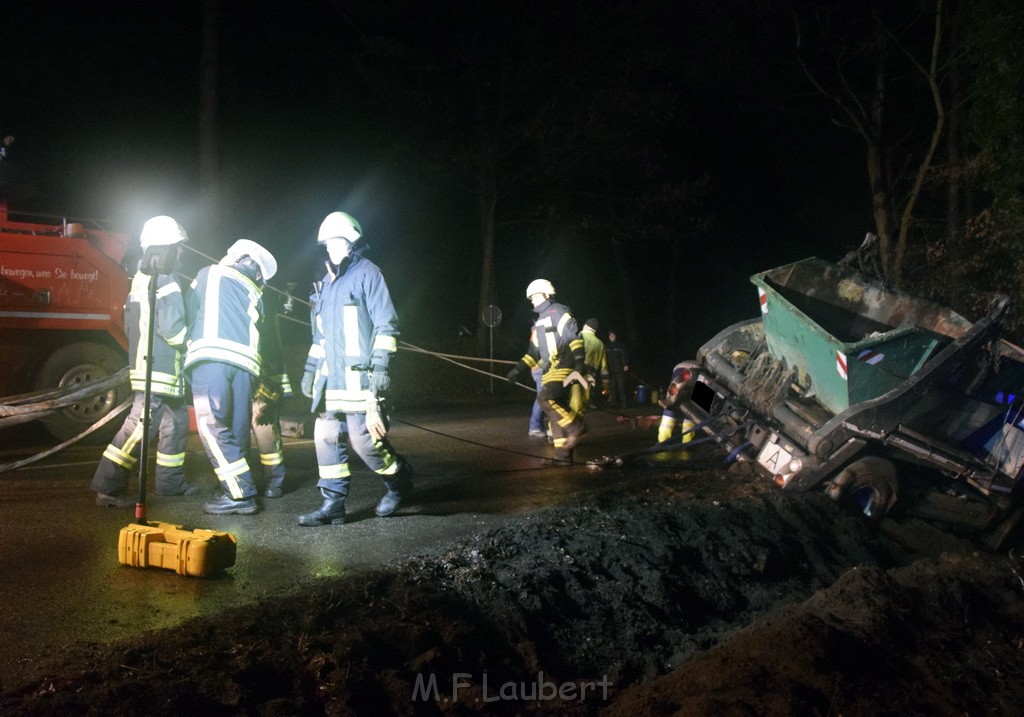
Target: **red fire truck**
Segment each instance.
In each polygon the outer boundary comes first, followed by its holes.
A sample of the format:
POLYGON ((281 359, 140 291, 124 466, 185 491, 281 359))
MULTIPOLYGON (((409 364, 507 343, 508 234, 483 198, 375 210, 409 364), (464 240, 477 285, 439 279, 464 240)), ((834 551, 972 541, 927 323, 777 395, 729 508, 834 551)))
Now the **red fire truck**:
MULTIPOLYGON (((0 201, 0 354, 4 370, 0 372, 0 397, 79 385, 113 375, 127 365, 127 340, 123 323, 123 306, 131 281, 122 264, 128 247, 127 235, 108 231, 87 222, 68 219, 14 214, 0 201)), ((130 393, 126 381, 124 386, 90 397, 47 416, 42 421, 53 436, 63 440, 78 434, 115 408, 130 393)))

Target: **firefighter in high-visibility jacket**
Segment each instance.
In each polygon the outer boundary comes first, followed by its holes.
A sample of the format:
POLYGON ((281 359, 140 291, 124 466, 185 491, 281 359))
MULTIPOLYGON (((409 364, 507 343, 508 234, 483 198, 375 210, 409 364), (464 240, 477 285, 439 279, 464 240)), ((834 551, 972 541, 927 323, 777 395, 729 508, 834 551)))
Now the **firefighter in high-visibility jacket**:
POLYGON ((509 372, 506 379, 514 383, 521 373, 540 366, 543 370, 538 400, 548 420, 552 432, 555 461, 572 463, 574 450, 584 430, 581 416, 571 408, 571 383, 576 383, 589 385, 584 377, 585 363, 584 344, 578 333, 577 324, 568 307, 552 300, 555 290, 551 282, 545 279, 536 279, 527 286, 526 295, 538 315, 527 352, 509 372))
POLYGON ((585 416, 593 395, 601 396, 601 387, 608 379, 607 359, 603 342, 597 337, 596 333, 599 329, 599 321, 595 318, 589 318, 580 331, 580 337, 584 342, 585 370, 584 375, 587 380, 586 386, 574 382, 571 387, 572 392, 570 407, 582 417, 585 416))
MULTIPOLYGON (((657 437, 660 444, 679 434, 682 444, 688 443, 693 440, 693 430, 696 424, 682 413, 677 405, 682 396, 682 387, 692 380, 694 363, 687 361, 678 364, 674 367, 666 394, 660 402, 664 409, 659 424, 657 437)), ((684 451, 683 456, 687 455, 684 451)))
POLYGON ((190 338, 184 364, 190 378, 198 432, 223 491, 217 498, 204 504, 203 511, 209 514, 254 514, 260 509, 256 501, 257 489, 248 462, 251 439, 252 407, 261 372, 261 333, 263 321, 262 287, 277 271, 277 262, 271 253, 254 241, 242 238, 234 243, 217 265, 205 267, 198 272, 186 301, 190 330, 190 338))
POLYGON ((253 403, 252 418, 252 434, 256 444, 262 471, 263 493, 267 498, 277 498, 283 495, 287 476, 280 423, 280 401, 293 395, 282 352, 278 314, 279 302, 264 294, 264 321, 261 333, 261 376, 253 403))
POLYGON ((136 470, 141 448, 147 367, 146 354, 150 331, 154 331, 149 413, 152 422, 160 421, 156 460, 155 491, 158 495, 193 495, 201 490, 187 483, 184 475, 185 445, 188 428, 188 417, 182 372, 182 360, 187 334, 182 280, 176 273, 151 275, 143 271, 145 261, 153 261, 152 252, 174 252, 167 265, 173 267, 179 243, 187 241, 187 235, 178 222, 167 216, 157 216, 146 221, 139 237, 145 255, 133 279, 124 311, 129 343, 129 380, 134 393, 133 405, 121 428, 106 448, 94 474, 91 487, 97 494, 96 505, 123 508, 135 505, 135 500, 124 495, 131 472, 136 470), (149 303, 151 281, 157 281, 156 304, 152 312, 149 303), (155 322, 150 325, 151 313, 155 322))
POLYGON ((397 350, 398 320, 384 277, 376 265, 352 250, 363 235, 359 222, 345 212, 333 212, 323 220, 316 240, 325 247, 328 256, 324 278, 315 284, 311 311, 312 340, 301 384, 302 393, 311 399, 315 420, 314 442, 319 474, 318 484, 323 500, 321 507, 297 518, 303 526, 340 525, 346 521, 345 506, 350 480, 348 447, 355 451, 369 468, 382 477, 387 491, 374 510, 378 517, 391 516, 412 491, 412 469, 386 438, 389 423, 381 402, 390 388, 389 363, 397 350))

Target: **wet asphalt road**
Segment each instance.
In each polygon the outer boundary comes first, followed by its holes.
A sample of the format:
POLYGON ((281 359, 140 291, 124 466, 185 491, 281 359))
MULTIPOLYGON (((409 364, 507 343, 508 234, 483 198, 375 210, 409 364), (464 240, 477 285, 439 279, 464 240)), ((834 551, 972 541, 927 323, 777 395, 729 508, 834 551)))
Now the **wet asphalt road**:
MULTIPOLYGON (((134 511, 97 507, 88 485, 103 446, 75 446, 23 469, 0 474, 0 635, 6 646, 0 653, 0 689, 12 686, 38 663, 75 645, 115 641, 295 589, 306 583, 435 551, 455 539, 486 531, 526 511, 574 501, 589 493, 630 479, 620 471, 591 471, 580 461, 644 448, 657 440, 651 431, 637 431, 603 411, 588 414, 589 431, 577 451, 577 466, 549 467, 541 462, 550 450, 544 441, 527 437, 529 404, 398 411, 391 435, 394 444, 416 470, 414 497, 388 520, 375 517, 372 510, 384 491, 381 479, 355 459, 346 526, 298 527, 295 517, 320 505, 312 440, 285 438, 290 491, 280 499, 262 501, 263 511, 253 516, 207 516, 200 506, 216 490, 212 469, 195 435, 189 438, 187 465, 189 479, 209 489, 209 496, 167 498, 151 495, 147 500, 149 520, 231 532, 238 541, 236 565, 216 578, 186 578, 169 570, 132 568, 117 563, 117 542, 120 529, 132 522, 134 511)), ((0 465, 37 453, 43 445, 16 445, 0 431, 0 465)), ((657 413, 654 406, 627 410, 630 415, 657 413)))

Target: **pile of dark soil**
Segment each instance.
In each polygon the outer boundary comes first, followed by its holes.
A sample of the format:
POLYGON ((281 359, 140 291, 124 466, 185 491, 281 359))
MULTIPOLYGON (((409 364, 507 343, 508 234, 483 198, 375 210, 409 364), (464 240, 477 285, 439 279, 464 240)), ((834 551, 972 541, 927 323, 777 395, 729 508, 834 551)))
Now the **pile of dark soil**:
MULTIPOLYGON (((1024 695, 1024 588, 1017 563, 1005 556, 959 551, 924 557, 818 494, 786 495, 752 488, 719 473, 644 481, 642 490, 609 492, 590 502, 531 514, 503 527, 396 566, 323 582, 249 609, 233 611, 126 643, 81 649, 0 699, 4 715, 42 714, 597 714, 934 714, 1015 713, 1024 695)), ((930 542, 920 526, 917 542, 930 542)))

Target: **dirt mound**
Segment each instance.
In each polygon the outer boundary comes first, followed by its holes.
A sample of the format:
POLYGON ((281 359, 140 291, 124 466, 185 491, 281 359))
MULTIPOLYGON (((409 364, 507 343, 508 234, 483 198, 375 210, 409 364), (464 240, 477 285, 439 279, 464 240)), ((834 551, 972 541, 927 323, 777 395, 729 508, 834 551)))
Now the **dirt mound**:
POLYGON ((974 555, 921 560, 819 494, 785 495, 731 486, 721 474, 649 482, 642 493, 611 492, 584 504, 544 511, 401 565, 313 585, 294 594, 119 645, 81 650, 24 686, 0 697, 3 714, 103 713, 108 714, 268 714, 597 713, 756 714, 1003 711, 1023 696, 1021 650, 1024 627, 1016 565, 1000 556, 974 555))

